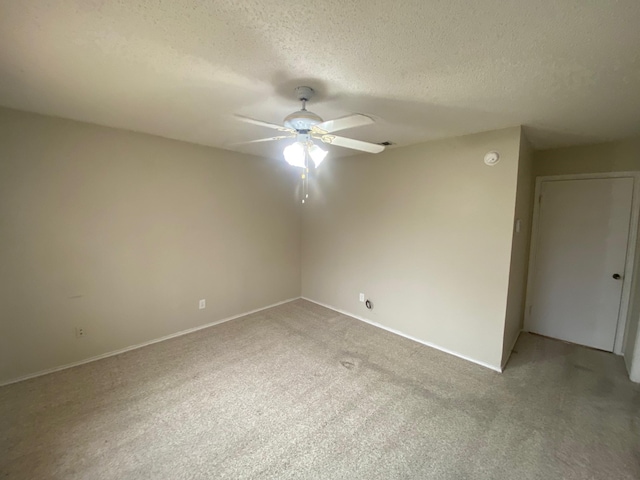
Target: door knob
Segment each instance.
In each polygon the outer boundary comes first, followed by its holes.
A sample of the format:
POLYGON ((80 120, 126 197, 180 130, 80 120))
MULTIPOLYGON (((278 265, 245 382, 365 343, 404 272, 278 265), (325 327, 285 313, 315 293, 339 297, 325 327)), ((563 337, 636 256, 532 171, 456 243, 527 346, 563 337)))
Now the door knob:
POLYGON ((613 279, 619 280, 621 277, 621 275, 617 273, 614 273, 612 276, 613 279))

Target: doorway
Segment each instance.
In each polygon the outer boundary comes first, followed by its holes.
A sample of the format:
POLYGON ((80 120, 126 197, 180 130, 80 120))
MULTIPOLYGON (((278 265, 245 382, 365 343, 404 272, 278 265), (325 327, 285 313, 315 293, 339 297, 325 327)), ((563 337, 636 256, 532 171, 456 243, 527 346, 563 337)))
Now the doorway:
POLYGON ((638 215, 637 174, 615 174, 581 175, 538 178, 536 184, 530 263, 524 329, 531 332, 603 350, 621 354, 629 300, 638 215))

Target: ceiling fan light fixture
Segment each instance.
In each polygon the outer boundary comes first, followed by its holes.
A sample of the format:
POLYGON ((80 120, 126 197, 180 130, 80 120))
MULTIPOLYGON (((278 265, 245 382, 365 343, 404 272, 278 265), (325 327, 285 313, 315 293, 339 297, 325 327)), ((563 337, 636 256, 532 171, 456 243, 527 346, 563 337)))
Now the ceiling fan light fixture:
POLYGON ((285 159, 290 165, 301 168, 305 168, 305 158, 306 154, 304 144, 300 142, 294 142, 294 143, 284 148, 283 153, 285 159))
POLYGON ((328 153, 329 152, 321 148, 315 144, 312 144, 309 148, 309 154, 316 168, 320 167, 319 166, 325 158, 328 153))

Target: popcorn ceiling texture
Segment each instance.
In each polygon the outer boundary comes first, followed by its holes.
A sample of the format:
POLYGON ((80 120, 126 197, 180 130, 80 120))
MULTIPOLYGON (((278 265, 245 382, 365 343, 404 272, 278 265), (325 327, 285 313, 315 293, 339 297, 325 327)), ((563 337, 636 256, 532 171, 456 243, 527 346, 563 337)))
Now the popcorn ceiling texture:
MULTIPOLYGON (((223 1, 176 1, 4 0, 0 8, 0 105, 149 133, 187 141, 226 148, 233 142, 271 136, 272 131, 235 122, 230 115, 239 113, 278 123, 298 107, 292 87, 308 83, 321 93, 309 108, 327 120, 357 111, 377 118, 377 124, 344 133, 366 141, 391 141, 403 145, 522 124, 536 149, 617 139, 640 133, 640 1, 599 2, 538 0, 444 1, 409 0, 400 2, 374 0, 305 2, 267 0, 223 1)), ((277 154, 283 146, 259 144, 241 150, 265 156, 277 154)), ((349 152, 338 147, 331 147, 335 156, 349 152)))

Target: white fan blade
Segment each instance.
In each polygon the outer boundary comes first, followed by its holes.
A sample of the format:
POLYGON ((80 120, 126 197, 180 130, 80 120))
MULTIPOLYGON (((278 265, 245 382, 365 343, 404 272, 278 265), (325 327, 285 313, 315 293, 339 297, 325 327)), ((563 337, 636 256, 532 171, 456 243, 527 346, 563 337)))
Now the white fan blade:
POLYGON ((322 142, 329 144, 338 146, 362 151, 372 153, 381 153, 385 148, 385 146, 353 139, 332 135, 323 135, 319 137, 322 142))
POLYGON ((316 131, 319 133, 329 133, 341 130, 362 126, 374 123, 373 119, 365 115, 358 114, 351 115, 323 122, 313 127, 311 131, 316 131))
POLYGON ((254 140, 250 141, 240 142, 230 144, 231 146, 247 144, 258 143, 263 142, 274 141, 291 138, 295 138, 295 135, 288 135, 286 136, 279 136, 273 137, 254 140))
POLYGON ((258 120, 243 116, 239 115, 235 115, 235 118, 243 122, 255 125, 273 129, 284 132, 296 133, 295 130, 279 125, 274 124, 258 120))

